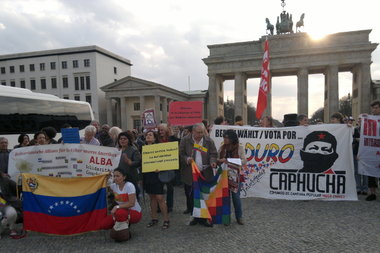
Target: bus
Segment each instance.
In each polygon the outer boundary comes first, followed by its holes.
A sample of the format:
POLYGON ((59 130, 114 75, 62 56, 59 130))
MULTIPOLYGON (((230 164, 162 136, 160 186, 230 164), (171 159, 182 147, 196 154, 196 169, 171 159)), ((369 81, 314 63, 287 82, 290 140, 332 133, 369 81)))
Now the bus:
POLYGON ((92 109, 89 103, 80 101, 62 99, 53 95, 33 92, 27 89, 5 86, 0 86, 0 137, 6 137, 10 143, 8 148, 12 149, 14 145, 18 144, 17 139, 20 133, 33 134, 39 131, 43 128, 49 126, 54 127, 60 134, 62 126, 66 123, 81 130, 91 123, 94 118, 92 109))

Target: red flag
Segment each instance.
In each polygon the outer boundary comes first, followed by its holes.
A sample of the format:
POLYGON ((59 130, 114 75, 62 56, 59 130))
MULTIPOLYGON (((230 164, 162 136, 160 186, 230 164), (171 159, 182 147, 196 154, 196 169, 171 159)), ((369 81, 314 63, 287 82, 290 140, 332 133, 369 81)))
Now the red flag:
POLYGON ((270 89, 269 77, 270 73, 269 66, 269 49, 268 40, 266 40, 265 43, 263 60, 261 72, 261 78, 258 97, 256 112, 256 117, 257 119, 261 119, 261 117, 267 106, 267 95, 270 89))

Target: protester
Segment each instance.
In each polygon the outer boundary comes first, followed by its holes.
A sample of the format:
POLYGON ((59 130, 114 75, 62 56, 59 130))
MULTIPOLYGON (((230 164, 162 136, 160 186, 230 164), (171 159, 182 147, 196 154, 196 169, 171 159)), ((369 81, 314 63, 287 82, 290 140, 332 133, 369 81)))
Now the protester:
MULTIPOLYGON (((173 135, 170 128, 165 124, 159 124, 157 128, 158 128, 158 142, 160 143, 173 142, 178 142, 181 140, 173 136, 173 135)), ((166 203, 168 208, 168 212, 170 212, 173 210, 174 200, 174 190, 173 181, 166 183, 165 184, 167 190, 166 195, 166 203)))
POLYGON ((29 140, 30 142, 29 136, 27 134, 21 133, 23 134, 20 134, 18 138, 18 142, 19 144, 14 146, 14 149, 23 147, 27 147, 29 144, 29 140))
POLYGON ((345 122, 344 123, 344 118, 343 114, 342 114, 338 112, 337 112, 333 114, 332 114, 330 118, 330 123, 339 124, 344 124, 345 122))
POLYGON ((109 134, 110 133, 106 130, 102 129, 99 133, 99 137, 98 141, 99 141, 101 146, 114 147, 114 143, 113 140, 109 134))
POLYGON ((307 116, 308 115, 303 114, 299 114, 297 117, 297 121, 299 126, 308 126, 309 124, 309 120, 307 116))
POLYGON ((55 144, 59 143, 53 138, 56 136, 57 132, 55 128, 51 127, 46 127, 41 130, 41 131, 45 132, 46 140, 46 144, 55 144))
MULTIPOLYGON (((378 178, 368 176, 368 186, 370 191, 370 195, 367 196, 366 201, 371 201, 376 200, 376 189, 378 186, 378 178)), ((380 100, 376 100, 371 103, 371 106, 372 114, 380 116, 380 100)))
POLYGON ((46 138, 46 133, 42 131, 40 131, 34 134, 34 145, 44 145, 48 144, 46 142, 47 136, 46 138))
MULTIPOLYGON (((62 125, 62 128, 72 128, 72 126, 70 124, 66 123, 62 125)), ((63 141, 63 137, 61 137, 58 139, 58 143, 62 143, 63 141)))
POLYGON ((100 144, 100 143, 96 137, 95 139, 96 131, 96 127, 92 126, 94 125, 88 125, 90 126, 86 126, 84 130, 84 138, 83 136, 80 140, 81 145, 82 144, 94 145, 99 146, 100 144))
MULTIPOLYGON (((151 215, 151 220, 146 227, 151 227, 158 224, 158 218, 157 211, 158 205, 164 218, 162 229, 166 229, 169 228, 169 219, 167 207, 164 197, 164 184, 160 181, 159 176, 159 172, 158 170, 154 172, 143 173, 143 177, 144 187, 145 191, 149 194, 150 201, 151 215)), ((158 143, 157 136, 155 132, 149 129, 145 134, 145 145, 150 145, 158 143)))
POLYGON ((214 121, 214 125, 228 125, 228 123, 224 116, 218 116, 214 121))
POLYGON ((113 147, 117 147, 118 145, 118 136, 122 131, 119 127, 115 126, 114 126, 110 128, 108 133, 109 133, 110 136, 113 141, 113 147))
POLYGON ((273 121, 272 117, 268 116, 264 116, 261 120, 260 123, 260 127, 263 127, 268 128, 273 127, 273 121))
MULTIPOLYGON (((189 210, 193 210, 194 203, 193 202, 193 194, 192 183, 193 183, 191 162, 195 161, 199 169, 206 179, 207 180, 211 180, 213 177, 213 168, 216 168, 217 156, 217 151, 214 143, 212 139, 208 136, 204 136, 205 130, 203 123, 198 123, 193 126, 191 135, 185 137, 181 140, 179 149, 180 157, 182 165, 181 168, 181 172, 182 180, 185 185, 185 189, 187 208, 189 210), (203 147, 203 150, 207 150, 206 152, 196 151, 194 149, 194 144, 197 144, 203 147)), ((201 224, 210 228, 212 225, 207 219, 195 218, 188 224, 191 225, 201 224)))
POLYGON ((238 115, 235 117, 235 125, 241 126, 245 125, 244 124, 242 116, 238 115))
POLYGON ((11 151, 12 150, 8 149, 8 139, 4 137, 0 137, 0 172, 2 172, 6 174, 8 174, 8 168, 9 154, 11 151))
POLYGON ((114 195, 115 201, 118 205, 113 206, 111 211, 111 215, 108 215, 103 222, 102 227, 104 229, 111 229, 115 223, 114 216, 124 216, 129 217, 129 223, 131 224, 138 223, 142 217, 141 208, 136 198, 136 190, 134 184, 130 182, 125 170, 124 170, 118 168, 113 171, 114 183, 110 184, 110 189, 114 195))
POLYGON ((360 138, 361 121, 362 115, 359 115, 358 120, 359 125, 354 129, 353 140, 352 146, 353 154, 354 166, 355 178, 356 184, 357 194, 367 195, 368 189, 368 178, 366 175, 362 175, 358 173, 358 156, 357 158, 359 148, 360 138))
POLYGON ((96 130, 94 137, 97 139, 99 138, 99 133, 101 129, 101 127, 99 121, 95 120, 94 120, 92 121, 91 121, 90 125, 94 126, 96 130))
POLYGON ((107 132, 108 133, 110 129, 110 126, 108 124, 104 124, 101 126, 101 130, 103 130, 107 132))
POLYGON ((141 165, 141 157, 140 153, 137 148, 133 144, 133 138, 130 132, 121 132, 118 137, 118 143, 119 147, 122 152, 118 168, 124 171, 127 176, 129 182, 133 183, 137 192, 137 196, 139 195, 138 180, 139 180, 138 173, 138 169, 141 165))
MULTIPOLYGON (((237 134, 232 130, 226 130, 223 135, 223 144, 220 148, 218 152, 218 163, 227 163, 227 158, 241 158, 241 165, 246 165, 247 161, 245 157, 245 152, 243 146, 239 145, 239 140, 237 134)), ((242 185, 240 176, 241 172, 241 166, 234 166, 239 170, 235 173, 237 185, 237 189, 231 189, 231 185, 229 185, 230 193, 235 211, 236 220, 239 225, 243 225, 241 201, 240 198, 240 193, 242 185)))

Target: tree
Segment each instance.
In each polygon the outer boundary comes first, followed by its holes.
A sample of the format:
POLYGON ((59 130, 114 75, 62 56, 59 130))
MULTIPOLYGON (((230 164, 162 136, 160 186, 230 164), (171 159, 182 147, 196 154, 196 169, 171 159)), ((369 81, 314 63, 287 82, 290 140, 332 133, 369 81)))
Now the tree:
MULTIPOLYGON (((224 117, 233 125, 236 114, 235 116, 235 108, 234 101, 232 100, 228 100, 224 102, 224 117)), ((251 103, 248 103, 247 106, 247 113, 248 115, 246 124, 251 125, 257 125, 258 123, 258 121, 256 117, 256 110, 255 106, 251 103)))
MULTIPOLYGON (((349 92, 348 95, 343 97, 339 99, 339 112, 346 116, 352 116, 352 100, 349 92)), ((318 109, 312 114, 311 120, 311 123, 316 123, 319 121, 325 122, 324 121, 324 108, 322 107, 318 109)))
POLYGON ((324 122, 324 108, 322 107, 318 109, 313 113, 311 119, 310 117, 310 121, 313 125, 314 124, 318 122, 324 122))
POLYGON ((347 96, 343 96, 339 101, 339 112, 346 116, 352 116, 352 100, 350 94, 349 92, 347 96))

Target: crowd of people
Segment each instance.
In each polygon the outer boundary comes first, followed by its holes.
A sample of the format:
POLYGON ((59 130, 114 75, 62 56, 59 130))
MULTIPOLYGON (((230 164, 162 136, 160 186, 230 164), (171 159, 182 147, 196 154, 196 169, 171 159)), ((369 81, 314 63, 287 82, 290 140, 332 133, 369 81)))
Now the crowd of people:
MULTIPOLYGON (((162 216, 162 229, 168 229, 170 225, 169 213, 173 211, 174 203, 173 193, 175 185, 183 185, 186 202, 186 208, 182 213, 186 215, 192 214, 194 203, 193 181, 191 165, 194 161, 207 181, 212 178, 218 165, 226 163, 228 158, 240 158, 243 165, 247 163, 244 149, 239 143, 238 137, 234 131, 230 130, 223 132, 223 144, 218 150, 208 133, 212 125, 205 120, 201 123, 185 127, 170 127, 166 124, 159 124, 156 129, 147 129, 139 133, 136 129, 124 131, 116 126, 111 127, 106 124, 101 126, 98 121, 94 121, 84 129, 84 136, 80 139, 80 143, 92 145, 98 145, 118 148, 121 152, 121 157, 117 169, 113 171, 114 183, 109 187, 114 197, 113 204, 110 208, 110 214, 104 221, 103 228, 112 228, 115 214, 128 215, 130 224, 140 222, 142 216, 139 201, 144 192, 149 195, 150 202, 150 214, 151 218, 146 227, 150 228, 159 224, 159 212, 162 216), (145 173, 141 173, 142 159, 142 146, 167 142, 179 142, 180 167, 171 180, 161 180, 159 171, 145 173), (204 148, 200 151, 193 148, 195 144, 204 148)), ((22 206, 16 195, 16 184, 8 177, 8 162, 10 150, 8 146, 8 140, 0 136, 0 213, 8 219, 11 235, 17 235, 14 225, 21 214, 22 206)), ((377 179, 359 174, 357 158, 360 134, 360 122, 362 115, 360 115, 354 131, 353 148, 355 175, 357 186, 357 193, 367 195, 366 200, 371 201, 376 199, 377 179)), ((35 145, 43 145, 60 143, 63 139, 55 140, 57 132, 53 127, 47 127, 36 133, 31 141, 27 134, 20 134, 15 149, 35 145)), ((239 178, 237 186, 230 188, 231 197, 235 213, 236 222, 240 225, 244 225, 242 207, 240 196, 241 182, 239 178)), ((288 114, 284 118, 283 126, 309 126, 307 115, 288 114)), ((354 120, 350 117, 345 117, 339 113, 334 113, 330 119, 330 123, 346 124, 350 127, 354 127, 354 120)), ((188 225, 200 225, 212 227, 212 223, 208 219, 193 218, 188 225)), ((273 118, 266 116, 260 120, 260 127, 273 127, 273 118)), ((374 101, 371 105, 373 115, 380 115, 380 101, 374 101)), ((214 125, 228 125, 227 121, 222 115, 213 120, 214 125)), ((234 125, 243 126, 244 122, 241 116, 236 116, 234 125)))

